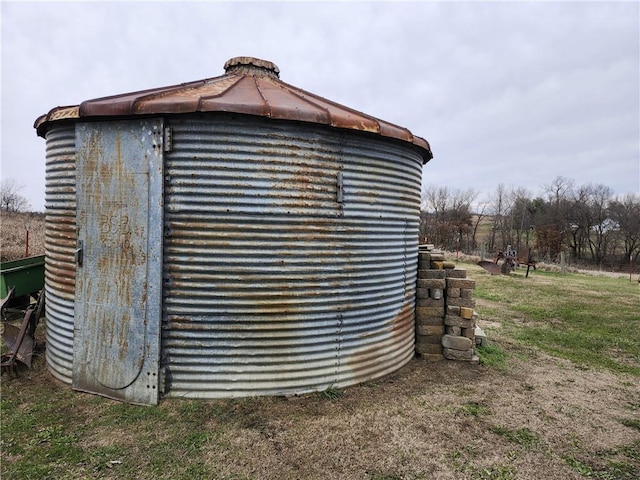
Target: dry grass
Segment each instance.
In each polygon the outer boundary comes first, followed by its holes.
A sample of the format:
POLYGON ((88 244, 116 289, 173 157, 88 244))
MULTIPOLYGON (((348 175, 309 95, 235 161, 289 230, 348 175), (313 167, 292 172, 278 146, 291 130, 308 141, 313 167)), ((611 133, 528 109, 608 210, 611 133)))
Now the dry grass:
POLYGON ((47 375, 41 356, 32 370, 4 382, 3 403, 5 422, 9 420, 12 436, 3 435, 4 473, 18 472, 12 469, 32 455, 42 467, 37 476, 18 475, 11 478, 70 478, 311 479, 331 478, 340 479, 584 479, 578 471, 591 472, 590 478, 633 479, 640 470, 640 457, 634 463, 623 457, 621 475, 609 475, 621 449, 638 444, 640 433, 633 423, 640 412, 638 384, 631 378, 576 368, 571 364, 538 353, 525 359, 511 358, 504 372, 467 364, 446 363, 429 364, 418 360, 383 380, 348 389, 332 401, 319 394, 300 397, 207 401, 166 400, 157 408, 135 407, 72 391, 47 375), (32 421, 34 426, 19 441, 13 425, 32 421), (59 446, 66 445, 70 451, 62 453, 59 446), (601 471, 610 476, 595 475, 601 471))
POLYGON ((26 252, 26 227, 28 224, 29 232, 29 243, 28 252, 29 256, 39 255, 43 255, 45 251, 44 214, 40 213, 18 213, 1 211, 0 214, 0 255, 2 261, 7 261, 19 259, 24 257, 26 252))

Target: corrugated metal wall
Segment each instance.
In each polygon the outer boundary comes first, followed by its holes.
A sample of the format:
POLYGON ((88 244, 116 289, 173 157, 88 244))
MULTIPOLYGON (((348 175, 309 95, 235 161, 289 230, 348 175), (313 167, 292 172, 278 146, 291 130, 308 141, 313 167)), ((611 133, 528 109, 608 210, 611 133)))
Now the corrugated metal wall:
POLYGON ((75 125, 71 125, 53 128, 46 134, 46 178, 45 201, 46 212, 45 229, 45 250, 46 328, 46 360, 49 369, 54 376, 63 382, 71 383, 73 356, 75 269, 74 253, 76 246, 76 181, 75 158, 75 125))
POLYGON ((412 146, 363 134, 292 122, 274 122, 267 119, 216 115, 172 120, 173 151, 165 156, 165 239, 164 262, 163 363, 167 370, 168 395, 207 398, 269 394, 292 394, 345 386, 382 376, 406 364, 413 357, 415 285, 416 281, 420 188, 422 158, 412 146), (343 177, 343 203, 338 202, 337 187, 343 177))

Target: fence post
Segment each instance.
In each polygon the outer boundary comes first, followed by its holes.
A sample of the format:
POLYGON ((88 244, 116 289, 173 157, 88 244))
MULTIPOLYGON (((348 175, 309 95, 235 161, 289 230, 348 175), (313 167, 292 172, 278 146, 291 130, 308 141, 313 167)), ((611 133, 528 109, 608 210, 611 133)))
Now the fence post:
POLYGON ((27 222, 25 225, 26 238, 25 241, 25 257, 28 257, 29 255, 29 225, 27 222))

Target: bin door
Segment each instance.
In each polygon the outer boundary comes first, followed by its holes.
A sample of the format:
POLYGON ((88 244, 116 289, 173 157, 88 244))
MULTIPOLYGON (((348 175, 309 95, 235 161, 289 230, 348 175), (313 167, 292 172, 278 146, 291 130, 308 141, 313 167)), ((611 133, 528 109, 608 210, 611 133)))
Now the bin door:
POLYGON ((113 122, 89 122, 76 124, 76 187, 78 236, 74 333, 73 388, 137 404, 157 405, 162 385, 159 362, 162 289, 163 175, 163 119, 148 119, 113 122))

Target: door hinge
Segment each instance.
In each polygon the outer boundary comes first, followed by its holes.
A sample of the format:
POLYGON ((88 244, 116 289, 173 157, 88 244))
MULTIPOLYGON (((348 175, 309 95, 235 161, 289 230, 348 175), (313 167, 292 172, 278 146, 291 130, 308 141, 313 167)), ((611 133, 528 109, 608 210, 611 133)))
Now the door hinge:
POLYGON ((160 368, 159 372, 158 385, 158 389, 159 393, 164 394, 166 393, 166 367, 162 367, 164 368, 160 368))
POLYGON ((164 130, 164 136, 163 140, 164 148, 164 152, 171 152, 173 148, 172 129, 171 127, 165 127, 164 130))

